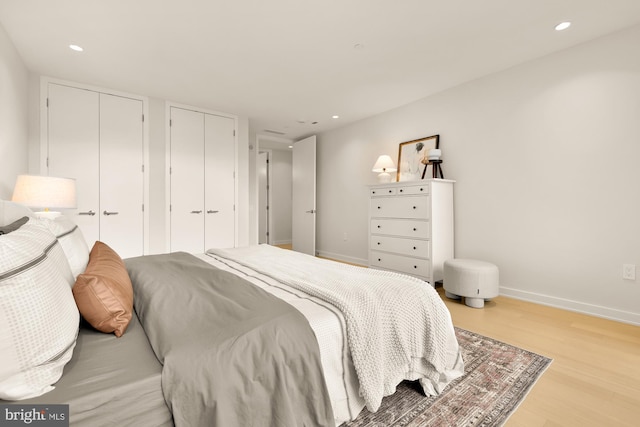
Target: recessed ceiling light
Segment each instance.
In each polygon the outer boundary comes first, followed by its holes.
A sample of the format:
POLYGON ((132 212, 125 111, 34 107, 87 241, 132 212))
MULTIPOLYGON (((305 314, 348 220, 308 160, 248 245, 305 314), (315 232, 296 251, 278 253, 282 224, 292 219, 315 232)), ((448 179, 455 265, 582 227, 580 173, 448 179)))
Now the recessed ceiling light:
POLYGON ((291 149, 294 147, 291 145, 289 145, 288 148, 291 149))
POLYGON ((559 23, 555 28, 556 31, 561 31, 566 29, 570 27, 571 26, 571 22, 565 21, 566 22, 559 23))
POLYGON ((333 119, 337 119, 340 117, 337 115, 333 115, 332 117, 333 119))
POLYGON ((83 48, 79 46, 74 44, 70 44, 69 47, 69 48, 75 51, 82 52, 83 50, 83 48))

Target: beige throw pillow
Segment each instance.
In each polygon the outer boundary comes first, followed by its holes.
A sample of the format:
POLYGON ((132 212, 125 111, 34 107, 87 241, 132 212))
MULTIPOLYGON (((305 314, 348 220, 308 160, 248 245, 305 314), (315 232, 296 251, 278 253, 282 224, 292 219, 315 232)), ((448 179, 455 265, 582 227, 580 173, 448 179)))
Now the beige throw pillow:
POLYGON ((132 316, 133 310, 133 292, 132 285, 125 266, 120 256, 107 245, 97 240, 91 251, 87 267, 84 273, 78 276, 72 290, 78 308, 83 317, 96 329, 107 334, 113 332, 118 338, 124 334, 132 316))

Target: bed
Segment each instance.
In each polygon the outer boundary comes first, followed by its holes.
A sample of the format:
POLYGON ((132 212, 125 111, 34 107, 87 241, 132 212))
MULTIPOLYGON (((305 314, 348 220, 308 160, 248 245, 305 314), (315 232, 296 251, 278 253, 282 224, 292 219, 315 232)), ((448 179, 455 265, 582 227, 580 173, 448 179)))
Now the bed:
MULTIPOLYGON (((115 334, 100 332, 82 320, 71 345, 68 336, 59 348, 72 351, 56 370, 60 375, 39 395, 9 401, 21 404, 69 404, 71 425, 311 425, 336 426, 355 418, 365 406, 375 412, 383 396, 394 393, 396 384, 405 379, 420 381, 425 393, 436 394, 465 371, 448 310, 430 286, 408 276, 345 265, 259 244, 255 247, 210 250, 198 255, 179 253, 145 256, 125 260, 126 274, 131 279, 133 307, 128 320, 121 312, 117 317, 115 334)), ((48 227, 61 246, 68 264, 60 276, 73 290, 94 261, 88 260, 84 274, 85 255, 74 253, 69 236, 78 244, 80 230, 66 223, 64 227, 48 227)), ((0 202, 0 227, 32 214, 10 202, 0 202)), ((55 266, 64 263, 59 251, 48 250, 55 266)), ((22 232, 38 219, 31 219, 7 237, 22 232)), ((7 374, 0 369, 0 397, 5 386, 7 374)), ((67 324, 73 325, 72 307, 67 324)), ((60 294, 70 294, 62 284, 60 294)), ((0 271, 0 293, 4 282, 0 271)), ((0 235, 0 256, 4 244, 0 235)), ((55 248, 54 242, 42 245, 55 248)))

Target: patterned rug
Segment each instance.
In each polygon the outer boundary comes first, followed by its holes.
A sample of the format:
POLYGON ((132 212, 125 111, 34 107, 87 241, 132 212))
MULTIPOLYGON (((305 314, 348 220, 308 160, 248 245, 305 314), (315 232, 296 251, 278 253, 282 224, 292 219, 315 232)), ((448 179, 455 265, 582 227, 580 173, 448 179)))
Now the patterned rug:
POLYGON ((405 427, 450 426, 501 426, 523 400, 533 385, 551 363, 551 359, 539 355, 457 327, 456 332, 465 363, 465 375, 451 383, 440 396, 425 397, 418 382, 403 382, 398 387, 396 393, 383 399, 380 409, 373 414, 365 409, 354 421, 342 425, 342 427, 380 427, 401 426, 405 427))

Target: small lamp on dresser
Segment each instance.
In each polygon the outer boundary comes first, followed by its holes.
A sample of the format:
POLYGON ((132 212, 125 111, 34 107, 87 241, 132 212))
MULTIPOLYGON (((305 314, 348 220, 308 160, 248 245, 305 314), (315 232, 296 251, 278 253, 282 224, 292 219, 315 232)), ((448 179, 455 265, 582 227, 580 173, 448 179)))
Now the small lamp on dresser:
POLYGON ((372 171, 379 173, 378 178, 379 183, 386 183, 391 182, 391 175, 388 173, 397 171, 394 163, 390 156, 386 155, 380 155, 373 167, 372 171))
POLYGON ((33 175, 19 175, 17 178, 12 198, 13 202, 19 203, 29 207, 38 208, 42 208, 45 210, 40 212, 35 212, 36 216, 48 218, 52 219, 62 214, 56 211, 51 211, 48 209, 69 209, 76 208, 76 192, 75 179, 33 175))

